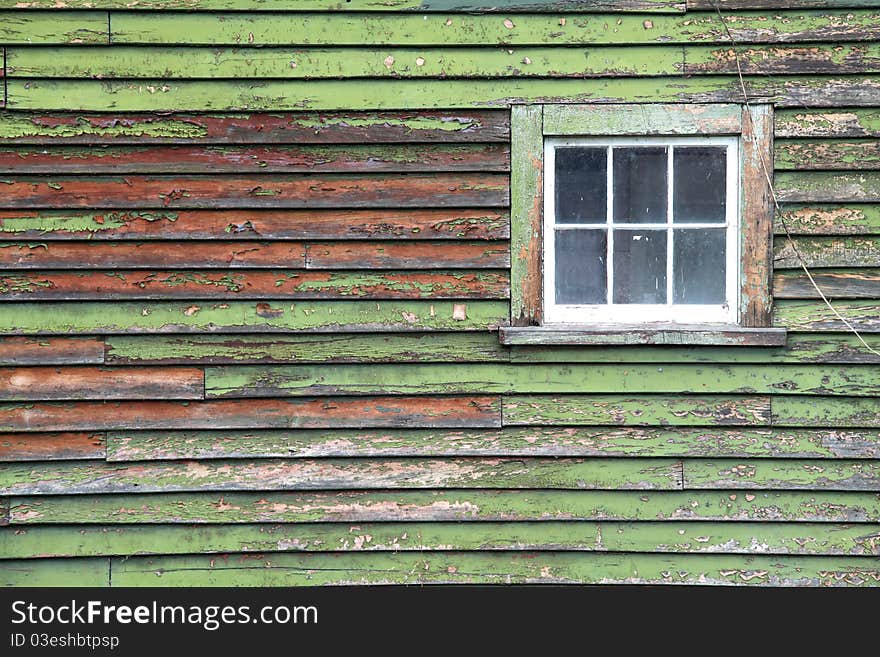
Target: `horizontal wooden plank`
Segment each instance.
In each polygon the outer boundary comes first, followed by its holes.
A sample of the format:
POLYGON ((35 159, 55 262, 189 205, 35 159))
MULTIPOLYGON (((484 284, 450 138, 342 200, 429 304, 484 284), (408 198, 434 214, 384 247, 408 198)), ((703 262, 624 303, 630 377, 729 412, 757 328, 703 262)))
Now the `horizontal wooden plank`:
MULTIPOLYGON (((687 0, 687 11, 721 9, 735 11, 746 9, 778 9, 779 0, 687 0)), ((862 7, 869 8, 878 6, 877 0, 786 0, 785 6, 792 8, 858 8, 862 7)))
POLYGON ((24 401, 29 400, 103 399, 202 399, 204 390, 204 372, 201 368, 169 367, 55 367, 34 367, 0 368, 0 400, 24 401))
POLYGON ((268 271, 132 271, 118 270, 111 272, 0 272, 0 300, 42 301, 47 300, 220 299, 224 298, 281 299, 503 299, 509 298, 509 275, 498 271, 377 272, 332 272, 285 270, 268 271))
POLYGON ((110 585, 109 567, 108 558, 87 558, 79 559, 22 560, 24 561, 12 560, 5 562, 0 570, 0 586, 9 587, 53 587, 68 586, 91 587, 106 587, 110 585))
POLYGON ((42 463, 38 464, 18 463, 0 465, 0 492, 4 495, 24 495, 195 491, 438 488, 497 488, 670 490, 681 488, 680 463, 667 459, 473 458, 463 459, 273 459, 222 461, 166 461, 131 465, 123 463, 111 464, 95 461, 42 463))
POLYGON ((293 112, 255 113, 251 111, 234 115, 219 115, 183 113, 174 116, 145 114, 121 116, 117 113, 108 113, 106 106, 96 114, 0 112, 0 137, 5 143, 28 144, 100 144, 115 145, 162 144, 334 144, 452 142, 506 142, 509 137, 509 114, 501 110, 464 110, 453 112, 422 110, 403 112, 361 112, 349 110, 339 114, 293 112))
POLYGON ((45 111, 66 110, 102 112, 111 105, 121 112, 194 112, 322 110, 401 110, 446 108, 452 110, 505 107, 512 103, 594 102, 599 103, 719 103, 742 102, 743 83, 750 99, 773 104, 781 108, 809 105, 813 107, 880 106, 880 86, 875 75, 857 76, 748 76, 742 82, 737 75, 684 77, 557 79, 521 79, 511 78, 476 80, 384 80, 381 85, 364 84, 363 80, 267 81, 206 80, 202 81, 147 80, 131 81, 7 79, 7 108, 19 111, 45 111))
MULTIPOLYGON (((866 269, 821 269, 812 271, 811 276, 823 294, 830 298, 840 299, 863 298, 880 298, 880 269, 876 268, 866 269)), ((793 270, 779 272, 774 276, 773 283, 774 296, 779 299, 807 299, 820 298, 812 283, 803 271, 793 270)))
MULTIPOLYGON (((142 431, 112 432, 107 437, 107 460, 112 461, 130 461, 232 458, 285 458, 424 456, 564 456, 669 457, 845 458, 880 458, 880 432, 873 430, 833 430, 694 428, 528 427, 506 427, 498 430, 355 430, 171 431, 142 431)), ((13 434, 27 441, 31 434, 13 434)))
POLYGON ((599 552, 742 554, 880 555, 880 524, 862 525, 818 524, 669 522, 663 523, 579 523, 550 521, 538 523, 385 523, 259 524, 186 526, 178 525, 140 526, 33 527, 0 529, 0 549, 7 559, 76 557, 227 553, 234 552, 364 552, 460 550, 516 551, 523 550, 557 550, 599 552))
MULTIPOLYGON (((425 555, 405 553, 361 553, 341 555, 313 553, 255 554, 230 555, 227 559, 215 559, 210 556, 112 557, 112 579, 114 586, 279 586, 379 584, 659 584, 689 584, 731 586, 875 586, 880 582, 880 568, 875 559, 862 557, 705 555, 699 554, 682 555, 581 552, 549 552, 518 554, 498 552, 434 552, 425 555)), ((26 563, 46 563, 41 560, 26 563)))
POLYGON ((402 14, 351 16, 339 14, 329 18, 326 14, 306 13, 269 15, 228 13, 206 14, 113 12, 111 19, 111 35, 113 44, 274 45, 404 45, 411 46, 446 45, 533 45, 723 43, 731 38, 740 43, 763 42, 861 41, 877 38, 880 13, 870 10, 786 11, 745 13, 723 19, 713 12, 652 17, 649 21, 638 15, 582 17, 557 13, 548 15, 530 14, 509 19, 498 15, 412 15, 402 14))
POLYGON ((838 140, 823 140, 787 139, 775 141, 775 150, 774 167, 778 170, 868 170, 880 168, 880 141, 872 139, 842 141, 838 140))
POLYGON ((726 346, 785 346, 787 333, 782 329, 769 327, 761 328, 709 325, 657 324, 648 328, 643 324, 616 324, 598 325, 566 325, 529 327, 525 326, 502 327, 499 331, 499 338, 502 344, 514 346, 520 345, 545 346, 551 348, 562 346, 654 345, 675 346, 689 345, 697 347, 726 346))
POLYGON ((41 434, 23 433, 8 433, 0 434, 0 461, 40 461, 102 459, 106 457, 106 442, 104 434, 62 432, 41 434))
POLYGON ((492 332, 480 332, 388 334, 338 334, 246 335, 169 335, 107 336, 105 360, 109 364, 207 364, 312 362, 317 363, 448 362, 506 361, 508 355, 492 332))
POLYGON ((730 489, 790 489, 813 490, 819 489, 876 491, 880 482, 880 461, 786 460, 696 460, 688 459, 683 462, 685 487, 699 489, 709 488, 730 489))
MULTIPOLYGON (((751 347, 708 347, 696 349, 691 346, 644 346, 634 349, 630 346, 577 347, 527 346, 512 346, 509 353, 511 361, 515 363, 612 363, 752 363, 764 365, 783 363, 880 363, 880 357, 867 350, 855 336, 848 334, 822 334, 788 333, 785 348, 751 347)), ((874 348, 880 350, 880 336, 865 334, 864 339, 874 348)))
POLYGON ((502 144, 484 144, 364 145, 242 146, 104 146, 94 147, 66 146, 53 148, 20 146, 4 146, 0 153, 0 174, 49 174, 53 176, 72 174, 106 175, 135 174, 244 174, 248 172, 269 173, 345 173, 479 171, 505 171, 509 169, 509 149, 502 144))
POLYGON ((853 328, 865 333, 880 332, 880 304, 876 301, 832 301, 833 311, 822 301, 779 300, 774 306, 774 324, 785 326, 791 330, 804 331, 841 331, 850 332, 853 328), (837 315, 842 315, 850 325, 849 327, 837 315))
POLYGON ((281 491, 202 493, 13 497, 10 502, 10 523, 14 526, 44 524, 149 524, 164 523, 235 524, 253 522, 284 522, 473 521, 632 520, 834 522, 857 523, 876 522, 880 511, 880 497, 874 493, 826 491, 698 491, 468 490, 330 491, 307 492, 281 491))
POLYGON ((466 207, 507 205, 509 179, 505 174, 471 173, 371 175, 328 175, 324 176, 268 174, 257 177, 223 176, 187 176, 134 175, 123 177, 66 177, 62 175, 46 178, 15 175, 2 180, 4 194, 0 202, 4 208, 69 208, 146 209, 167 207, 176 208, 331 208, 451 206, 466 207))
POLYGON ((543 110, 543 131, 545 135, 595 135, 622 134, 637 135, 739 134, 742 129, 742 109, 735 105, 701 105, 697 106, 679 105, 550 105, 543 110))
POLYGON ((497 394, 588 393, 785 394, 846 394, 860 396, 880 396, 880 378, 875 365, 820 366, 776 365, 771 368, 757 368, 750 364, 720 366, 673 364, 629 365, 625 367, 599 364, 565 365, 479 363, 466 364, 397 364, 339 365, 329 368, 323 365, 235 365, 206 368, 205 373, 205 393, 207 397, 239 398, 314 395, 387 394, 427 394, 431 395, 481 393, 497 394))
POLYGON ((489 396, 431 398, 421 397, 381 397, 256 400, 166 401, 99 401, 11 403, 0 404, 0 431, 15 432, 95 431, 137 429, 314 428, 407 427, 499 427, 501 422, 500 399, 489 396))
POLYGON ((502 301, 433 302, 425 301, 325 301, 289 303, 281 301, 202 303, 143 301, 139 302, 9 302, 0 315, 0 332, 10 334, 86 334, 206 332, 275 332, 298 331, 327 332, 457 330, 490 330, 509 319, 509 305, 502 301))
POLYGON ((880 111, 876 108, 838 108, 818 110, 799 108, 775 112, 775 132, 777 137, 825 137, 840 138, 873 137, 880 136, 880 111))
POLYGON ((170 264, 182 269, 254 269, 258 268, 335 270, 382 269, 489 268, 502 269, 509 266, 509 245, 505 242, 469 241, 348 241, 309 243, 284 241, 270 242, 211 241, 156 242, 148 241, 109 243, 85 241, 23 242, 0 242, 0 267, 7 269, 67 269, 82 270, 85 262, 88 269, 135 269, 162 270, 170 264))
POLYGON ((530 425, 569 425, 652 426, 657 425, 680 426, 758 426, 770 424, 770 397, 762 396, 691 397, 678 395, 630 397, 622 395, 518 395, 503 397, 503 414, 505 426, 530 425))
POLYGON ((880 205, 862 204, 849 204, 845 206, 828 204, 800 205, 786 204, 776 218, 775 229, 776 234, 784 234, 786 227, 791 234, 880 234, 880 205))
POLYGON ((205 240, 339 239, 354 240, 385 239, 505 239, 509 237, 509 216, 505 210, 448 208, 444 209, 379 210, 233 210, 223 211, 201 210, 99 211, 0 211, 0 240, 34 239, 43 241, 81 239, 96 240, 205 240))
POLYGON ((853 398, 837 397, 825 398, 820 401, 804 397, 774 397, 773 404, 774 426, 808 426, 829 428, 842 427, 880 427, 880 398, 853 398))
POLYGON ((704 46, 685 46, 683 71, 689 75, 726 74, 741 72, 750 75, 839 74, 858 73, 875 73, 880 71, 880 44, 870 43, 847 44, 836 41, 832 44, 811 44, 807 46, 796 46, 784 45, 732 47, 728 45, 708 47, 704 46))
POLYGON ((61 337, 46 338, 25 337, 0 337, 0 366, 35 365, 54 365, 103 364, 104 340, 93 338, 61 337))
POLYGON ((804 236, 790 240, 784 237, 774 240, 774 269, 798 269, 803 265, 810 267, 880 267, 880 236, 804 236))
MULTIPOLYGON (((682 50, 677 46, 592 47, 588 49, 527 46, 514 49, 493 47, 421 48, 277 48, 236 47, 232 48, 124 46, 111 48, 82 48, 61 50, 57 48, 11 48, 7 50, 7 77, 12 78, 184 79, 217 78, 248 79, 418 78, 581 77, 614 77, 676 75, 682 71, 682 50)), ((868 54, 862 54, 863 66, 837 66, 815 71, 820 73, 873 72, 868 54)), ((870 49, 870 45, 856 46, 855 54, 870 49)))
POLYGON ((831 173, 827 172, 782 172, 775 175, 775 190, 780 202, 793 203, 880 202, 880 173, 874 172, 831 173))
MULTIPOLYGON (((7 46, 20 45, 64 45, 109 44, 110 40, 108 16, 106 12, 94 11, 70 12, 58 12, 50 11, 40 12, 0 11, 0 42, 7 46)), ((18 7, 1 7, 5 9, 18 9, 18 7)))
MULTIPOLYGON (((509 13, 558 11, 575 12, 640 12, 682 13, 685 7, 684 0, 555 0, 550 4, 536 0, 380 0, 347 0, 343 5, 336 0, 297 0, 295 11, 358 12, 500 12, 509 13)), ((134 4, 131 0, 64 0, 64 7, 70 9, 84 9, 91 8, 133 11, 169 11, 179 10, 202 11, 241 10, 254 11, 291 11, 291 2, 283 0, 139 0, 134 4)), ((0 8, 54 9, 58 7, 57 0, 0 0, 0 8)), ((841 5, 840 0, 806 0, 815 4, 805 6, 835 7, 841 5)), ((871 6, 869 0, 849 0, 841 6, 871 6)))

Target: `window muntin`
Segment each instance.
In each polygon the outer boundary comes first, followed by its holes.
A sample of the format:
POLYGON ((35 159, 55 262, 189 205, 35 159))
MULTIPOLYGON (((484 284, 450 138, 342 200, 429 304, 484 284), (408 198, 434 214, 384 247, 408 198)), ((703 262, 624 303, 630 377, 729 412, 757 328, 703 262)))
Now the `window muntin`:
POLYGON ((544 323, 737 323, 739 255, 739 139, 735 137, 549 137, 544 139, 544 323))

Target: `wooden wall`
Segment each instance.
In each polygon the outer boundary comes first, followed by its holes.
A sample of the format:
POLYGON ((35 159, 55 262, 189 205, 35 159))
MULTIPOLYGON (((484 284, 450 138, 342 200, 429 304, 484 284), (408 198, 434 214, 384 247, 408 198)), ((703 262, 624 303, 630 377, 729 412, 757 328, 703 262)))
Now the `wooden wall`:
POLYGON ((880 362, 821 301, 799 265, 799 252, 836 307, 876 350, 880 340, 880 2, 821 0, 719 0, 725 24, 707 0, 496 1, 309 0, 293 3, 276 0, 65 0, 0 0, 5 90, 0 126, 0 523, 0 583, 7 585, 269 585, 379 583, 625 582, 760 585, 880 585, 880 362), (574 348, 501 347, 495 329, 509 320, 509 103, 539 101, 742 101, 731 37, 738 41, 747 93, 776 105, 775 187, 784 206, 777 220, 774 323, 791 329, 787 348, 600 347, 574 348))

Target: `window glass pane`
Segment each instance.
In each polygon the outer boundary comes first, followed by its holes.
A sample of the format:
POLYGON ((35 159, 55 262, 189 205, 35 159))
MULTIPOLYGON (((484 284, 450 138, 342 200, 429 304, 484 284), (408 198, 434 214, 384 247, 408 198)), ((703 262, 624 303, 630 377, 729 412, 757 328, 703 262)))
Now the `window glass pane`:
POLYGON ((615 230, 613 252, 614 281, 613 302, 620 304, 662 304, 666 302, 666 230, 615 230))
POLYGON ((673 154, 674 181, 673 200, 673 212, 674 222, 680 223, 695 222, 725 222, 726 172, 726 147, 675 147, 673 154))
POLYGON ((565 229, 555 231, 555 292, 557 304, 606 304, 606 286, 607 230, 598 230, 565 229))
POLYGON ((607 175, 607 150, 603 147, 584 148, 580 147, 565 147, 555 149, 555 207, 557 223, 605 223, 607 214, 606 203, 607 175))
POLYGON ((673 230, 673 302, 680 304, 723 304, 725 300, 726 264, 725 244, 726 240, 726 229, 690 229, 690 230, 673 230))
POLYGON ((666 222, 667 198, 667 147, 627 147, 613 149, 613 214, 615 222, 637 223, 666 222))

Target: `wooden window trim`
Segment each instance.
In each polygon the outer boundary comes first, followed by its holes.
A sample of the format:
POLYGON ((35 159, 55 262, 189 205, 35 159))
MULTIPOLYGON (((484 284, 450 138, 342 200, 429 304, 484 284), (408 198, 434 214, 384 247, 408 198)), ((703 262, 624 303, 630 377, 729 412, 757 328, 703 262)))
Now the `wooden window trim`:
POLYGON ((773 170, 773 105, 703 104, 568 104, 564 105, 513 105, 511 112, 511 327, 501 327, 500 338, 504 344, 539 344, 542 335, 547 344, 657 344, 776 345, 785 343, 785 329, 772 328, 772 295, 771 290, 773 209, 771 183, 766 172, 773 170), (740 135, 741 174, 739 323, 732 325, 705 325, 701 326, 640 324, 635 326, 543 325, 542 289, 544 137, 565 135, 592 136, 624 136, 740 135), (640 336, 627 341, 628 333, 640 336))

